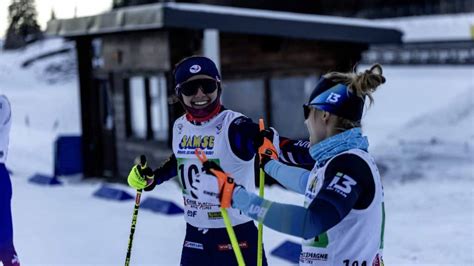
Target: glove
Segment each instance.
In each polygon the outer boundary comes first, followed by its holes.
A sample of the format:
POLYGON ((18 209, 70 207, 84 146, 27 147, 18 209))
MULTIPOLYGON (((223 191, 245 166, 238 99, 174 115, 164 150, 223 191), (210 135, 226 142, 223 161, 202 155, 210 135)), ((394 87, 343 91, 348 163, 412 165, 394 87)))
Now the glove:
POLYGON ((142 162, 133 166, 129 174, 127 179, 129 186, 130 186, 138 190, 141 190, 151 185, 154 181, 154 174, 152 170, 152 169, 147 166, 146 159, 142 160, 142 162))
POLYGON ((231 207, 231 203, 233 191, 235 186, 234 180, 229 174, 225 173, 223 169, 216 163, 213 161, 206 160, 203 164, 203 170, 208 174, 217 177, 218 182, 219 194, 219 200, 222 208, 227 208, 231 207))
POLYGON ((217 170, 221 172, 225 172, 224 171, 215 161, 212 161, 208 160, 203 163, 202 171, 203 170, 206 174, 210 175, 214 175, 211 169, 217 170))
POLYGON ((260 164, 262 168, 271 160, 278 160, 279 149, 279 137, 277 132, 272 128, 266 129, 260 131, 256 138, 254 143, 258 147, 258 151, 260 160, 260 164))
POLYGON ((212 175, 216 177, 218 182, 219 198, 220 204, 222 208, 227 208, 231 207, 232 196, 234 189, 235 185, 234 180, 229 174, 225 173, 223 169, 216 163, 212 161, 207 160, 206 156, 200 149, 196 149, 195 154, 199 158, 203 165, 203 171, 207 174, 212 175))

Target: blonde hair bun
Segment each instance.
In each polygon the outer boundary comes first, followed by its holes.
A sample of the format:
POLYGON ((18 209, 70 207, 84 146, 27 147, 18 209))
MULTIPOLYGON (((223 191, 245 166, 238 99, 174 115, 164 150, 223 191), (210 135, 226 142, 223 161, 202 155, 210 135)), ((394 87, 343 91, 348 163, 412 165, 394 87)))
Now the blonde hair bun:
POLYGON ((387 81, 383 75, 383 70, 380 64, 376 63, 366 70, 360 73, 356 73, 355 71, 346 73, 336 72, 331 72, 323 76, 324 77, 338 83, 346 84, 350 90, 358 96, 363 98, 368 97, 371 104, 373 101, 372 95, 380 85, 387 81))

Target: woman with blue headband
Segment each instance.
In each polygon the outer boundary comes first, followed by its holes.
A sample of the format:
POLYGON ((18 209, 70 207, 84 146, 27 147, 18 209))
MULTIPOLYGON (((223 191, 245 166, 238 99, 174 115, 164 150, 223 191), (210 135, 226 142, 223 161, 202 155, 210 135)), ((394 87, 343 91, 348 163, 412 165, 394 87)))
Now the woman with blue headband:
POLYGON ((380 175, 374 160, 368 152, 368 141, 361 131, 361 121, 366 97, 373 102, 372 94, 378 86, 385 82, 380 65, 376 64, 362 73, 343 73, 333 72, 325 75, 321 78, 304 107, 305 121, 310 137, 310 154, 316 163, 311 171, 304 169, 285 165, 277 161, 278 155, 272 146, 259 151, 264 164, 264 171, 287 188, 305 196, 304 206, 298 206, 273 202, 259 197, 237 184, 232 192, 233 207, 239 209, 248 216, 275 230, 303 238, 300 265, 335 265, 354 266, 383 265, 382 257, 384 228, 384 215, 383 190, 380 175))

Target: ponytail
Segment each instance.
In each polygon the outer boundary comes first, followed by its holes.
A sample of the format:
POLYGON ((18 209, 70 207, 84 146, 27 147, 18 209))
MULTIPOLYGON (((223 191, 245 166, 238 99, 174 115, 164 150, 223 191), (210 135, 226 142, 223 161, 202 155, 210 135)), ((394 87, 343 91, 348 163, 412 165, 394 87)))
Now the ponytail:
MULTIPOLYGON (((356 71, 346 73, 336 72, 330 72, 323 77, 334 82, 339 83, 345 84, 351 92, 364 99, 368 97, 371 106, 374 100, 372 95, 381 84, 385 83, 386 79, 383 75, 382 66, 379 64, 374 64, 368 69, 361 73, 357 73, 356 71)), ((361 127, 361 121, 353 121, 342 117, 338 117, 338 121, 336 125, 336 130, 342 131, 353 128, 357 127, 361 127)))
POLYGON ((347 85, 350 90, 358 96, 362 98, 368 97, 371 105, 374 102, 372 95, 381 84, 385 83, 386 79, 383 75, 382 66, 379 64, 374 64, 368 69, 361 73, 356 73, 355 71, 346 73, 336 72, 331 72, 323 76, 334 82, 341 83, 347 85))

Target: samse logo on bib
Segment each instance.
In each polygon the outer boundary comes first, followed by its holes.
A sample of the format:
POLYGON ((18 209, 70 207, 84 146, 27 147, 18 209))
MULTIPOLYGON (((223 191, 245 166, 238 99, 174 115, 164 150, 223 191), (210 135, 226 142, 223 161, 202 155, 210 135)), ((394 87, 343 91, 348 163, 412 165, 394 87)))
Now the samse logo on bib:
POLYGON ((192 149, 193 151, 197 148, 204 149, 202 150, 208 149, 212 149, 214 148, 215 138, 214 136, 191 135, 191 136, 184 135, 181 140, 179 146, 180 149, 192 149))

